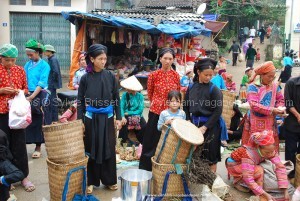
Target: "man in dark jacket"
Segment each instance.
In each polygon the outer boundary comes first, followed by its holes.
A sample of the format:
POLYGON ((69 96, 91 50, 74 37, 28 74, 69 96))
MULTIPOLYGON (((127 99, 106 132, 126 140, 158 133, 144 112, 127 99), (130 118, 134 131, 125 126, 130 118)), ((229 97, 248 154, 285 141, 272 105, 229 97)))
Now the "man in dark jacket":
POLYGON ((60 66, 58 61, 55 55, 54 55, 56 51, 52 45, 45 45, 45 53, 44 53, 48 58, 48 62, 51 70, 50 71, 48 81, 48 88, 51 94, 49 98, 50 105, 49 110, 45 116, 45 121, 49 121, 46 123, 48 124, 52 122, 58 121, 58 107, 57 94, 56 90, 60 88, 62 88, 62 81, 61 77, 60 66))
POLYGON ((254 59, 257 54, 256 50, 251 46, 253 46, 252 43, 249 43, 248 45, 249 47, 246 53, 246 67, 250 67, 252 68, 254 64, 254 59))
POLYGON ((238 54, 241 53, 241 50, 239 45, 235 43, 237 42, 235 41, 233 41, 233 43, 229 50, 229 54, 232 50, 233 63, 232 66, 236 66, 238 54))
MULTIPOLYGON (((300 76, 296 77, 295 77, 288 80, 285 86, 284 92, 286 111, 287 111, 289 115, 287 117, 284 122, 285 140, 285 160, 291 160, 296 166, 296 155, 300 153, 300 98, 299 94, 300 90, 300 76)), ((288 178, 293 178, 295 174, 295 171, 292 171, 288 176, 290 177, 288 178)))
POLYGON ((266 32, 263 26, 259 29, 259 31, 260 43, 263 44, 264 42, 264 38, 266 34, 266 32))

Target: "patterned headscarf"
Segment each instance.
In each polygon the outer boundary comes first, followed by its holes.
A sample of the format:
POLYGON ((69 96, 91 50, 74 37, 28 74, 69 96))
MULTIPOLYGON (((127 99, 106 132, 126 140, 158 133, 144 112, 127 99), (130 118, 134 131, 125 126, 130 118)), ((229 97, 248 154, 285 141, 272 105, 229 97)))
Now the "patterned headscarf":
POLYGON ((275 143, 275 141, 273 135, 273 131, 269 130, 265 130, 265 131, 253 133, 250 138, 248 144, 252 146, 256 145, 263 146, 271 145, 275 143))
POLYGON ((251 79, 250 78, 250 82, 254 81, 254 80, 257 75, 262 75, 273 71, 276 70, 276 69, 272 61, 268 61, 266 62, 254 69, 254 73, 251 79))
POLYGON ((26 43, 25 45, 26 49, 28 49, 36 51, 41 51, 41 52, 45 51, 45 49, 43 45, 44 44, 42 44, 37 41, 33 39, 29 39, 26 43))
POLYGON ((0 51, 0 55, 4 57, 13 58, 17 58, 18 56, 18 49, 16 48, 17 47, 11 44, 5 44, 1 47, 0 51))

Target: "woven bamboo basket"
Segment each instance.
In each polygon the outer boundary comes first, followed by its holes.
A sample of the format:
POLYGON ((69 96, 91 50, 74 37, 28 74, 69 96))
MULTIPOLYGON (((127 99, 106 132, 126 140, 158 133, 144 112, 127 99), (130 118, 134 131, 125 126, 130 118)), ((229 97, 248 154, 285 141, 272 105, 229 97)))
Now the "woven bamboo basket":
MULTIPOLYGON (((62 199, 62 194, 64 187, 66 179, 67 173, 72 169, 81 166, 87 166, 88 158, 89 157, 85 157, 84 159, 78 162, 64 165, 54 163, 47 159, 48 169, 48 174, 50 193, 50 197, 51 201, 61 201, 62 199)), ((82 193, 83 171, 77 171, 79 172, 75 172, 71 175, 69 183, 69 187, 67 197, 67 201, 71 201, 73 198, 75 194, 82 194, 82 193)))
POLYGON ((300 154, 297 154, 296 157, 296 162, 295 173, 295 177, 294 186, 296 187, 300 186, 300 154))
POLYGON ((84 132, 84 128, 83 124, 81 120, 72 121, 67 123, 57 124, 48 125, 43 127, 46 149, 49 160, 55 163, 62 164, 67 164, 83 160, 85 156, 84 144, 83 140, 84 132))
MULTIPOLYGON (((156 162, 155 161, 155 157, 151 157, 152 163, 152 172, 153 176, 152 185, 152 194, 157 195, 161 195, 164 181, 166 176, 167 172, 171 171, 175 171, 175 169, 174 164, 160 164, 156 162)), ((184 194, 184 189, 182 180, 181 175, 173 174, 172 173, 169 177, 168 184, 166 192, 167 197, 174 197, 179 196, 184 194)), ((188 165, 186 164, 180 164, 183 170, 184 174, 186 174, 188 170, 188 165)))
POLYGON ((156 162, 164 164, 171 164, 172 162, 177 164, 185 164, 190 155, 190 153, 193 149, 192 145, 198 145, 202 144, 204 140, 203 135, 196 126, 189 122, 181 119, 175 119, 172 123, 171 128, 166 139, 165 137, 168 127, 164 124, 158 145, 156 149, 155 156, 158 160, 156 162), (180 139, 181 139, 181 144, 178 150, 176 150, 177 146, 180 139), (174 156, 176 159, 172 161, 174 156), (165 144, 163 143, 165 139, 165 144))
POLYGON ((232 116, 234 111, 233 110, 233 105, 236 98, 236 94, 232 92, 226 90, 222 90, 223 98, 223 107, 222 116, 224 119, 227 127, 229 128, 230 126, 232 116))

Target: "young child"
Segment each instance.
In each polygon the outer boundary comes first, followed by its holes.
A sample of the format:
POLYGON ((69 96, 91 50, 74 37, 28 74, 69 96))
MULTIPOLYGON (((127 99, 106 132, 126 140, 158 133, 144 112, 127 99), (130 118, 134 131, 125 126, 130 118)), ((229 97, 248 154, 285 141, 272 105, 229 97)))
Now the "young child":
POLYGON ((191 82, 191 78, 193 75, 192 70, 187 70, 185 76, 182 77, 180 81, 181 89, 181 91, 185 93, 186 92, 188 87, 191 82))
POLYGON ((242 102, 246 102, 246 97, 247 87, 249 83, 249 81, 252 75, 253 69, 254 68, 248 67, 247 67, 245 71, 245 74, 242 79, 240 87, 239 98, 242 102))
POLYGON ((235 92, 236 90, 236 84, 233 80, 233 78, 232 74, 227 74, 226 79, 226 86, 227 90, 232 91, 230 92, 235 92))
POLYGON ((257 51, 256 57, 256 61, 260 61, 260 49, 258 47, 257 49, 256 53, 257 51))
POLYGON ((186 115, 184 111, 180 109, 179 110, 181 103, 181 97, 182 99, 180 92, 175 90, 173 90, 168 93, 168 96, 167 98, 169 109, 162 111, 159 117, 157 128, 160 132, 162 129, 163 124, 170 125, 174 119, 186 119, 186 115))
POLYGON ((24 174, 17 168, 10 161, 12 158, 11 154, 8 148, 8 141, 7 136, 1 129, 0 131, 0 201, 6 201, 10 198, 9 192, 11 184, 17 182, 22 181, 24 178, 24 174))

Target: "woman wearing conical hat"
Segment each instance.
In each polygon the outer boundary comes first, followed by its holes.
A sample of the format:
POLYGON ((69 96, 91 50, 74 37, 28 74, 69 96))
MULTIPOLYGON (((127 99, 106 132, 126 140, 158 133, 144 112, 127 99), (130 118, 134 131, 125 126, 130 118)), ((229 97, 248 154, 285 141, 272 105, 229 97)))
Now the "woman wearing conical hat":
POLYGON ((134 131, 139 142, 142 143, 143 141, 143 132, 146 125, 146 122, 143 116, 144 104, 144 98, 142 94, 140 92, 143 88, 141 84, 134 75, 120 82, 122 87, 126 89, 126 92, 122 94, 121 103, 121 108, 122 124, 122 128, 119 133, 119 138, 122 138, 122 142, 126 142, 128 140, 128 136, 129 130, 130 130, 134 131))

